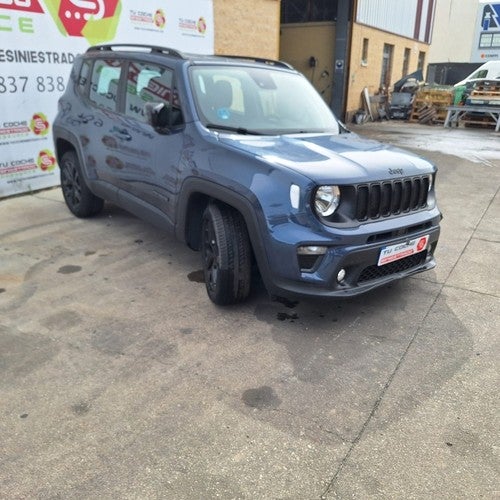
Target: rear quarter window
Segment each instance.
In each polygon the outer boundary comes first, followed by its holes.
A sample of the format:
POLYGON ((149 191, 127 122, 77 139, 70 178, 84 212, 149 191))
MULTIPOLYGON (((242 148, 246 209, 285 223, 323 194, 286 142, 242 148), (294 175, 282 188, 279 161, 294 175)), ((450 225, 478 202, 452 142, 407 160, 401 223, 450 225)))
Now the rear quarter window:
POLYGON ((92 72, 89 95, 89 99, 97 105, 113 111, 117 111, 118 93, 118 86, 121 76, 122 66, 121 61, 105 59, 101 60, 99 59, 95 61, 92 72))
POLYGON ((77 91, 82 95, 85 95, 85 91, 89 80, 91 69, 91 61, 85 60, 80 67, 80 71, 76 80, 77 91))

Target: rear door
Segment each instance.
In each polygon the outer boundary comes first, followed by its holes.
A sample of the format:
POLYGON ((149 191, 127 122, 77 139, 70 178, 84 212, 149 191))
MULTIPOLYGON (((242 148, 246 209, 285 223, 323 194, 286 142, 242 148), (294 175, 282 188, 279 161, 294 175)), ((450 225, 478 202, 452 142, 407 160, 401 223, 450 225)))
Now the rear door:
POLYGON ((94 166, 97 179, 119 186, 120 182, 120 172, 123 166, 115 151, 122 140, 120 133, 119 94, 119 88, 124 66, 121 60, 110 57, 95 59, 91 72, 89 92, 88 96, 90 103, 89 113, 83 114, 79 118, 84 121, 87 134, 84 140, 90 155, 87 159, 87 165, 94 166))
POLYGON ((172 222, 175 203, 175 193, 177 189, 179 161, 182 149, 183 133, 183 120, 174 85, 174 71, 168 67, 144 61, 129 62, 125 79, 124 112, 125 133, 132 139, 122 141, 121 148, 123 167, 121 172, 123 189, 163 212, 172 222), (148 123, 146 104, 162 104, 170 111, 171 121, 167 130, 162 132, 155 129, 148 123))

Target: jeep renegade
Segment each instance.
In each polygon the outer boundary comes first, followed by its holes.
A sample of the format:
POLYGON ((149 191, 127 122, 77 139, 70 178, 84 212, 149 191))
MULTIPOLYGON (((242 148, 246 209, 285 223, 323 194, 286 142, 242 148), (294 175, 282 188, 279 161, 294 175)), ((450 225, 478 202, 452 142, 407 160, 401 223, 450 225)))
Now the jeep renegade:
POLYGON ((68 208, 78 217, 87 217, 100 213, 105 199, 174 234, 192 249, 200 250, 208 295, 215 304, 230 304, 244 300, 249 295, 253 263, 271 296, 307 296, 344 297, 360 294, 390 282, 433 268, 441 215, 435 203, 435 166, 418 156, 356 136, 341 124, 305 77, 284 62, 242 57, 191 55, 164 47, 111 44, 94 46, 76 59, 52 130, 60 170, 62 191, 68 208))

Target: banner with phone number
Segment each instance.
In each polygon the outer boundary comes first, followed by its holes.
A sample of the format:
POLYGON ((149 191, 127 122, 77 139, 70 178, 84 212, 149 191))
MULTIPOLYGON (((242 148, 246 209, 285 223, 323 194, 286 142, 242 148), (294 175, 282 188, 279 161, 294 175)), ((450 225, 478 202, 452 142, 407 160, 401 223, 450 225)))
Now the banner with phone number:
POLYGON ((0 198, 58 185, 59 175, 51 133, 51 125, 57 112, 57 102, 67 83, 72 64, 77 54, 82 53, 91 45, 106 43, 137 43, 171 47, 182 51, 198 53, 213 53, 213 11, 212 0, 160 0, 149 2, 138 0, 0 0, 0 198))

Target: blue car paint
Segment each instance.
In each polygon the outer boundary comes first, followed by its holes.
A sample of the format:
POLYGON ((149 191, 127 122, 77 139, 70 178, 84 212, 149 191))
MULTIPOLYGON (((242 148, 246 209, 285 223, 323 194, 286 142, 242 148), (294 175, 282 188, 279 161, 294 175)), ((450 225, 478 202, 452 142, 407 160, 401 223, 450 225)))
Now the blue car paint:
MULTIPOLYGON (((434 250, 439 237, 440 213, 431 192, 427 209, 365 222, 354 222, 347 226, 324 223, 314 212, 312 205, 315 189, 322 184, 353 185, 426 175, 435 176, 436 167, 416 155, 348 133, 336 134, 318 133, 258 136, 209 130, 200 122, 188 81, 188 69, 191 64, 213 64, 202 59, 198 61, 172 61, 185 120, 184 126, 168 135, 160 135, 149 125, 136 122, 120 114, 92 107, 87 101, 78 98, 74 85, 69 85, 60 102, 60 111, 54 125, 54 139, 58 153, 58 140, 63 139, 73 144, 81 161, 86 179, 92 191, 173 232, 181 239, 186 240, 188 200, 193 194, 200 193, 222 201, 240 211, 246 223, 254 253, 264 282, 272 295, 304 295, 339 297, 359 294, 394 280, 435 267, 433 252, 418 266, 361 284, 337 282, 336 275, 342 267, 355 268, 376 264, 382 247, 429 234, 429 243, 434 250), (297 258, 297 248, 303 245, 327 246, 327 252, 317 267, 308 273, 300 269, 297 258), (108 153, 117 146, 103 144, 101 137, 114 132, 125 156, 134 157, 134 161, 122 161, 108 153), (298 186, 300 194, 298 207, 291 206, 290 189, 292 185, 298 186), (82 113, 92 117, 93 123, 78 122, 75 117, 82 113), (135 154, 133 150, 126 150, 127 145, 152 154, 135 154), (371 242, 369 238, 385 234, 393 236, 371 242), (89 158, 94 156, 100 160, 96 170, 89 158), (103 162, 114 165, 109 174, 103 162), (409 228, 419 228, 413 232, 404 232, 409 228)), ((161 59, 146 54, 144 60, 161 64, 161 59)), ((230 118, 228 113, 219 110, 220 119, 230 118)))

